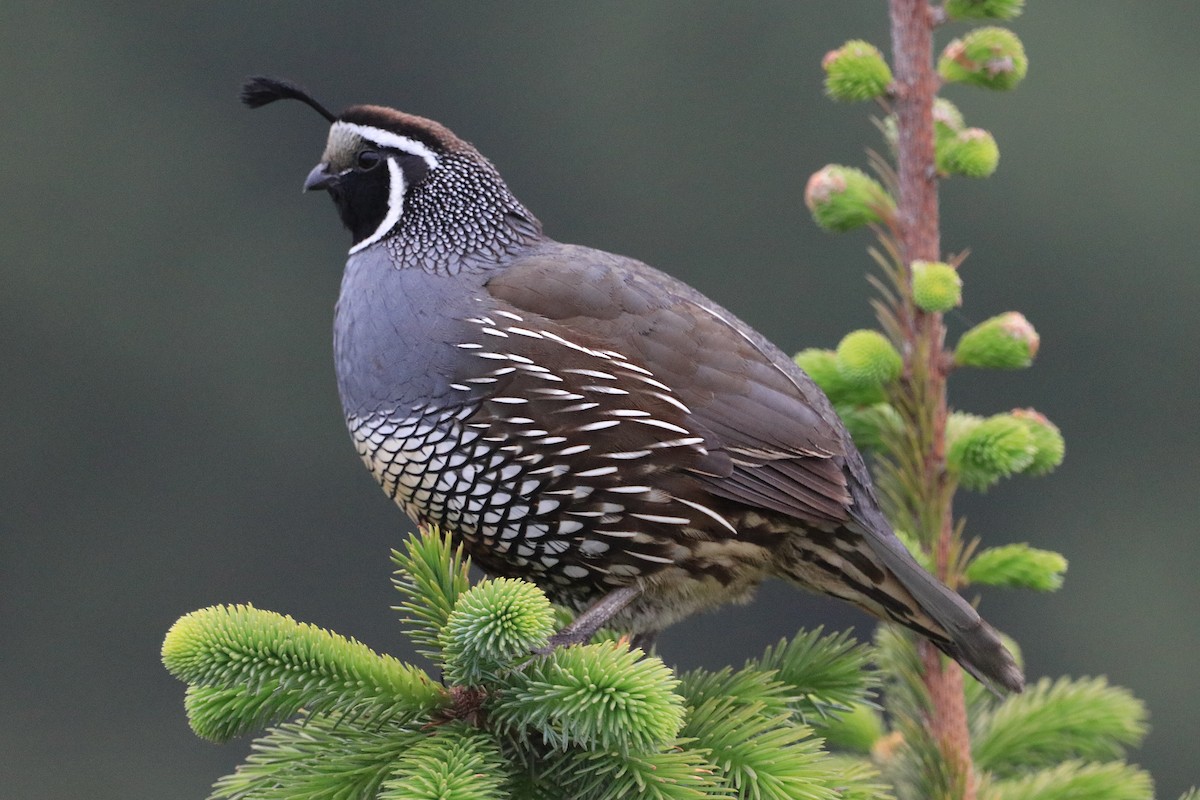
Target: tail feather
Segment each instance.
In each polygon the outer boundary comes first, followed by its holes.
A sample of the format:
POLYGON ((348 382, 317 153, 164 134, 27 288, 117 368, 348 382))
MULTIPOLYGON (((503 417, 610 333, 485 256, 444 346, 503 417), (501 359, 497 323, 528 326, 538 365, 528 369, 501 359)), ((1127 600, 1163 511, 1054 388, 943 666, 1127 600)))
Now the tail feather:
MULTIPOLYGON (((881 559, 913 597, 920 609, 945 631, 947 638, 932 636, 930 640, 980 682, 995 691, 997 685, 1012 692, 1021 692, 1024 687, 1024 675, 997 633, 960 595, 941 584, 916 563, 906 551, 898 554, 885 545, 877 549, 881 559)), ((911 625, 918 631, 928 636, 918 625, 911 625)), ((893 538, 902 550, 903 545, 893 538)), ((872 544, 880 544, 876 538, 872 544)))
POLYGON ((869 491, 852 481, 851 491, 856 497, 856 514, 864 535, 864 540, 880 561, 912 597, 920 611, 945 632, 945 637, 934 635, 921 627, 919 620, 899 620, 928 638, 969 673, 995 692, 997 685, 1012 692, 1022 692, 1025 683, 1023 672, 996 632, 962 596, 948 588, 921 567, 895 535, 871 498, 869 502, 858 502, 860 493, 869 491))

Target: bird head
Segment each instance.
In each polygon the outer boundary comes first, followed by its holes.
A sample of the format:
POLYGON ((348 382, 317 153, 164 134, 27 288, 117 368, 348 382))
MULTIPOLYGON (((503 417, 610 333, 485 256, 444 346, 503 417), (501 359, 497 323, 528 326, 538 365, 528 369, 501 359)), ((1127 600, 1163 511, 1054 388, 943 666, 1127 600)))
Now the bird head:
MULTIPOLYGON (((492 165, 476 149, 436 121, 377 105, 353 105, 336 116, 298 85, 276 78, 254 77, 243 86, 242 101, 253 109, 281 99, 296 99, 310 106, 331 123, 327 141, 319 163, 310 171, 304 183, 304 191, 324 190, 332 197, 342 221, 353 237, 352 254, 395 236, 401 236, 406 227, 419 229, 424 239, 436 241, 452 230, 472 230, 504 224, 512 213, 537 228, 536 220, 517 203, 492 165)), ((467 237, 473 241, 489 241, 488 235, 467 237)))

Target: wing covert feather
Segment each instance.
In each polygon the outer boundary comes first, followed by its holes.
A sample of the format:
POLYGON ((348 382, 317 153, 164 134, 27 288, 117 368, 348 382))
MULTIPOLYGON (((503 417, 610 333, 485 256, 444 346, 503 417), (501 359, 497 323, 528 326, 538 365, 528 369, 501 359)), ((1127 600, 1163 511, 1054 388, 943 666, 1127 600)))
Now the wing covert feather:
POLYGON ((549 243, 488 281, 488 292, 519 309, 552 320, 591 341, 589 346, 610 349, 655 374, 688 409, 686 426, 702 433, 710 450, 726 452, 734 467, 720 475, 696 473, 693 477, 715 496, 815 522, 840 522, 848 519, 851 499, 844 470, 845 443, 843 430, 824 394, 784 354, 727 311, 689 287, 638 261, 582 247, 549 243))

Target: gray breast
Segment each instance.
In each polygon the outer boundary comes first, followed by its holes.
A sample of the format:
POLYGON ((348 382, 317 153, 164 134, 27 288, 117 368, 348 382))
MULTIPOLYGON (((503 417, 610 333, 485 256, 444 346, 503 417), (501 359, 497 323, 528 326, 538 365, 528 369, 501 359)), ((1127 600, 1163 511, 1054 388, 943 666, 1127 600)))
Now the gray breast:
POLYGON ((648 369, 544 319, 526 318, 479 293, 468 292, 465 305, 460 275, 452 299, 437 281, 404 281, 405 297, 343 296, 338 318, 361 309, 392 315, 385 324, 352 316, 339 330, 339 368, 348 421, 358 451, 386 492, 420 523, 435 523, 456 534, 478 564, 491 573, 527 576, 547 588, 561 601, 570 602, 657 571, 687 556, 681 542, 733 536, 733 527, 718 510, 692 500, 686 468, 701 466, 708 455, 703 437, 687 427, 685 406, 648 369), (359 370, 363 358, 379 359, 388 369, 359 370), (411 334, 411 341, 398 349, 399 332, 411 334), (419 318, 416 305, 433 303, 419 318), (378 339, 360 341, 365 330, 378 339))
POLYGON ((346 266, 334 322, 334 351, 339 390, 346 415, 362 417, 441 402, 451 391, 453 376, 462 370, 466 357, 454 344, 464 336, 462 321, 480 301, 483 276, 466 272, 451 276, 411 268, 397 269, 383 247, 373 247, 351 256, 346 266))

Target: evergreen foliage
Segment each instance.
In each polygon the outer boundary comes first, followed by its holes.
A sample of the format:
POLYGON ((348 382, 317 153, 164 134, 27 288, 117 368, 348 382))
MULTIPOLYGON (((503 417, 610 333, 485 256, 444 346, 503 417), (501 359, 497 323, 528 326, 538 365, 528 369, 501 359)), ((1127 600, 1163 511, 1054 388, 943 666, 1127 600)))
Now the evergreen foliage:
POLYGON ((1109 686, 1103 678, 1060 679, 1053 681, 1042 679, 1023 694, 1006 699, 1003 703, 978 715, 976 721, 978 728, 974 738, 974 752, 977 764, 995 774, 1006 775, 1033 766, 1048 766, 1070 759, 1105 760, 1121 758, 1126 747, 1138 744, 1146 733, 1144 706, 1125 689, 1109 686))
POLYGON ((531 584, 500 578, 469 586, 467 560, 440 532, 423 530, 393 555, 407 634, 440 667, 443 682, 356 642, 278 614, 243 606, 219 606, 184 616, 169 632, 163 646, 164 664, 188 686, 185 703, 192 728, 207 739, 224 740, 273 724, 240 767, 215 785, 213 797, 318 800, 377 798, 394 800, 520 800, 537 798, 702 800, 740 797, 770 800, 885 797, 877 772, 863 755, 831 757, 810 722, 830 723, 867 700, 869 651, 844 634, 805 633, 770 648, 740 670, 694 671, 679 678, 662 661, 610 636, 588 645, 543 651, 557 619, 543 593, 531 584))
POLYGON ((1041 591, 1054 591, 1061 587, 1067 566, 1067 560, 1059 553, 1033 548, 1025 544, 1016 543, 983 550, 975 554, 964 573, 964 578, 967 583, 1031 589, 1041 591))
POLYGON ((212 798, 272 800, 346 800, 377 797, 383 784, 393 773, 400 758, 425 738, 425 734, 414 728, 390 724, 374 725, 347 724, 331 716, 302 714, 297 720, 272 728, 254 742, 252 752, 234 773, 218 780, 214 787, 212 798))
POLYGON ((944 312, 961 305, 962 299, 961 295, 962 281, 955 268, 948 263, 917 260, 911 264, 913 298, 916 305, 922 310, 932 312, 944 312))
POLYGON ((1014 311, 1002 314, 982 322, 963 334, 955 350, 954 356, 957 365, 996 369, 1016 369, 1030 366, 1038 351, 1040 340, 1035 330, 1022 314, 1014 311))
POLYGON ((836 352, 832 350, 812 348, 801 351, 795 355, 794 360, 822 389, 835 405, 845 405, 851 407, 860 407, 884 402, 886 398, 883 389, 882 382, 858 382, 843 374, 840 369, 836 352))
POLYGON ((1026 76, 1028 61, 1022 44, 1017 36, 1006 28, 992 27, 977 28, 947 45, 938 61, 938 72, 946 81, 966 84, 996 90, 1009 90, 1015 88, 1026 76))
POLYGON ((1151 778, 1145 771, 1122 762, 1090 763, 1079 761, 1067 761, 1056 767, 1010 779, 987 782, 983 791, 988 800, 1147 800, 1153 797, 1153 786, 1151 778))
POLYGON ((426 736, 409 748, 397 759, 392 772, 379 795, 380 800, 442 800, 448 798, 467 800, 502 800, 508 795, 505 789, 506 777, 504 760, 498 745, 489 736, 468 726, 456 724, 445 727, 437 736, 426 736))
POLYGON ((427 536, 410 539, 404 551, 392 550, 392 560, 396 570, 393 576, 393 584, 404 600, 394 609, 402 612, 407 635, 423 655, 432 660, 437 660, 441 648, 440 635, 447 624, 459 596, 470 588, 467 564, 460 547, 453 548, 448 537, 427 536))
MULTIPOLYGON (((985 417, 951 409, 946 381, 955 368, 1016 369, 1031 366, 1040 346, 1039 335, 1020 312, 1006 312, 973 326, 947 351, 942 314, 961 304, 961 257, 943 257, 937 216, 927 214, 929 177, 987 177, 998 167, 999 149, 991 133, 967 125, 960 111, 946 99, 931 95, 940 87, 928 70, 931 51, 927 36, 941 22, 958 19, 1011 19, 1022 13, 1024 0, 948 0, 940 5, 916 1, 891 3, 895 56, 887 96, 875 95, 885 114, 877 124, 896 163, 869 154, 880 189, 848 189, 852 166, 828 165, 810 177, 805 199, 817 225, 839 233, 870 223, 879 245, 870 251, 883 275, 871 281, 881 294, 874 304, 881 331, 853 331, 832 351, 813 348, 797 354, 796 361, 828 395, 858 446, 875 457, 876 486, 898 535, 921 564, 951 586, 1000 586, 1052 591, 1060 588, 1067 563, 1060 554, 1018 543, 984 548, 964 537, 964 522, 953 518, 953 497, 958 488, 983 491, 1009 475, 1046 475, 1062 462, 1065 448, 1061 431, 1041 414, 1029 408, 985 417), (882 214, 879 195, 890 199, 882 214)), ((1123 760, 1145 733, 1145 708, 1127 692, 1100 679, 1042 679, 1022 693, 999 700, 906 630, 884 625, 877 632, 875 658, 881 680, 879 701, 853 702, 834 719, 814 724, 832 746, 854 753, 869 753, 899 800, 1091 800, 1149 798, 1153 790, 1148 774, 1123 760)), ((942 81, 1000 90, 1013 88, 1026 76, 1028 61, 1019 37, 1007 29, 984 26, 949 42, 936 65, 942 81)), ((831 68, 854 69, 854 58, 836 50, 826 57, 827 91, 835 99, 851 99, 852 92, 830 89, 831 68)), ((869 54, 866 43, 852 42, 855 58, 869 54)), ((859 187, 870 187, 869 179, 856 178, 859 187)))
POLYGON ((805 191, 805 202, 819 225, 829 231, 843 232, 864 226, 878 223, 891 218, 895 211, 895 202, 881 184, 862 170, 838 165, 829 165, 809 178, 805 191))
POLYGON ((576 746, 591 749, 652 751, 668 743, 678 734, 684 715, 682 698, 674 692, 678 681, 658 658, 644 658, 641 652, 614 641, 567 648, 559 648, 513 672, 507 679, 505 689, 490 708, 490 716, 497 726, 519 733, 533 728, 543 744, 558 749, 576 746))
POLYGON ((826 72, 825 85, 827 94, 833 99, 843 101, 860 101, 873 99, 885 95, 892 80, 892 74, 881 52, 874 46, 864 41, 854 40, 846 43, 840 48, 827 54, 821 64, 826 72))
POLYGON ((855 387, 880 386, 896 379, 900 375, 903 365, 901 356, 889 340, 879 332, 871 330, 856 330, 846 335, 839 343, 835 352, 837 369, 842 376, 855 387))
POLYGON ((944 7, 948 16, 953 19, 1013 19, 1022 12, 1025 0, 946 0, 944 7))
POLYGON ((950 442, 946 456, 948 470, 957 477, 963 487, 978 490, 986 489, 1001 479, 1021 472, 1032 465, 1036 451, 1036 443, 1028 426, 1010 416, 1001 414, 981 421, 964 435, 950 442))
POLYGON ((999 163, 999 148, 994 138, 988 131, 978 128, 969 128, 938 142, 936 152, 935 163, 939 173, 946 176, 953 175, 961 175, 972 178, 986 178, 994 173, 999 163))
POLYGON ((422 671, 390 657, 378 655, 364 645, 279 614, 243 605, 211 607, 183 616, 168 632, 162 650, 164 664, 173 675, 190 685, 186 705, 194 730, 203 737, 222 740, 295 715, 304 707, 311 713, 348 717, 367 716, 379 720, 406 720, 429 713, 444 702, 445 692, 422 671))
POLYGON ((553 611, 547 598, 533 584, 511 578, 488 581, 461 593, 440 634, 446 679, 455 684, 474 685, 488 679, 494 679, 516 659, 546 645, 553 630, 553 611))

